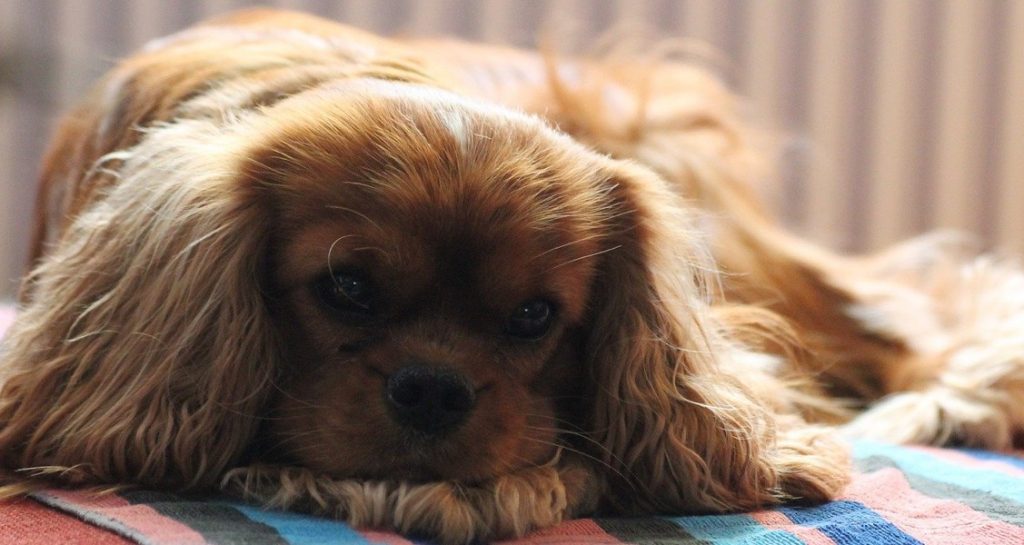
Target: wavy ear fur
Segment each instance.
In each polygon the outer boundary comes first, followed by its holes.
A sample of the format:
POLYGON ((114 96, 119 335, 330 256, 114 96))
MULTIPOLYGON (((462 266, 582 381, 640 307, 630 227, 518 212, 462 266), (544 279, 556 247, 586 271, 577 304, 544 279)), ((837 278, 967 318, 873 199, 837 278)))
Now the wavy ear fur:
POLYGON ((117 169, 118 182, 104 189, 93 205, 70 223, 56 249, 31 272, 32 294, 0 350, 0 466, 27 475, 74 483, 125 482, 192 488, 215 484, 220 474, 237 460, 253 435, 274 367, 276 347, 258 284, 265 229, 252 198, 239 186, 236 147, 223 130, 200 120, 158 127, 136 147, 104 158, 101 163, 117 169))
POLYGON ((712 263, 685 206, 654 174, 623 164, 612 194, 616 202, 616 251, 609 252, 597 294, 601 293, 586 354, 595 372, 594 406, 591 423, 595 439, 607 449, 601 454, 609 469, 609 507, 618 512, 697 512, 747 509, 790 499, 826 500, 846 482, 846 451, 825 429, 808 425, 796 414, 776 414, 773 402, 759 399, 741 380, 776 380, 768 375, 750 377, 755 368, 749 362, 766 356, 750 352, 725 336, 721 324, 714 323, 705 287, 712 263))

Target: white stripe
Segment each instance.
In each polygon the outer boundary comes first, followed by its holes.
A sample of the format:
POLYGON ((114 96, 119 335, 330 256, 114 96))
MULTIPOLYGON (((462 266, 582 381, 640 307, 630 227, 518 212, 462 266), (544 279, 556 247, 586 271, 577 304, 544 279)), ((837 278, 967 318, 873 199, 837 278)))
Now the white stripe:
POLYGON ((879 3, 880 18, 877 49, 878 55, 878 75, 874 82, 875 106, 869 142, 874 152, 868 169, 867 180, 871 188, 871 199, 868 207, 867 236, 866 247, 876 249, 895 242, 910 232, 912 215, 907 213, 907 206, 917 206, 913 203, 912 182, 919 177, 912 160, 923 141, 915 131, 920 122, 921 70, 923 56, 927 54, 923 49, 923 11, 928 8, 918 0, 879 3))
POLYGON ((846 200, 850 182, 848 164, 852 135, 847 129, 853 126, 852 96, 850 91, 855 87, 852 70, 846 61, 850 60, 857 44, 857 37, 852 35, 850 23, 855 15, 853 2, 823 2, 814 3, 810 60, 812 66, 809 126, 812 151, 809 171, 806 179, 806 208, 804 212, 807 233, 817 241, 833 246, 841 245, 845 240, 846 233, 842 231, 844 215, 848 209, 846 200))
POLYGON ((996 173, 999 184, 999 229, 998 240, 1002 247, 1019 255, 1024 254, 1024 1, 1009 2, 1009 20, 1005 28, 1012 29, 1007 38, 1007 63, 1003 68, 1007 77, 1003 83, 1002 120, 1002 129, 998 140, 1000 147, 998 156, 1000 161, 996 173))
POLYGON ((983 73, 986 56, 982 48, 988 28, 985 24, 991 3, 953 1, 944 4, 946 15, 943 22, 943 51, 938 88, 939 94, 935 176, 936 188, 933 220, 937 226, 973 230, 977 228, 975 218, 980 210, 980 197, 977 187, 982 170, 983 88, 983 73))

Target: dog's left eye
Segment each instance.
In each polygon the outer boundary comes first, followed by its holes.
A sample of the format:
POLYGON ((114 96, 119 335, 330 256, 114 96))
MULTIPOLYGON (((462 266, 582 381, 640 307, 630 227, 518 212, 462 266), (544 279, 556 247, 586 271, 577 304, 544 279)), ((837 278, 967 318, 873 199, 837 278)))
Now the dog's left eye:
POLYGON ((506 331, 509 335, 526 340, 536 340, 542 338, 549 330, 555 314, 553 303, 543 299, 535 299, 523 303, 511 314, 506 324, 506 331))
POLYGON ((315 289, 321 301, 331 309, 362 314, 368 314, 372 311, 373 301, 373 291, 370 282, 359 274, 348 272, 340 272, 333 275, 327 275, 316 283, 315 289))

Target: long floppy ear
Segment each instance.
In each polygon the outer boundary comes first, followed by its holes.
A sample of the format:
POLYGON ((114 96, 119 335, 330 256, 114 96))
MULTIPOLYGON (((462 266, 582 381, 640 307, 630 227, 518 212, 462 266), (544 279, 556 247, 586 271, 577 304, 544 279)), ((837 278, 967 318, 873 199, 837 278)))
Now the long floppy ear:
POLYGON ((0 357, 0 467, 21 471, 16 479, 39 476, 75 483, 139 483, 191 488, 212 485, 223 470, 237 460, 254 435, 258 415, 266 397, 277 352, 258 285, 266 227, 252 197, 238 184, 236 142, 202 121, 185 121, 157 128, 135 148, 104 158, 117 168, 118 183, 104 190, 89 208, 71 222, 51 254, 31 272, 32 294, 6 337, 0 357))
POLYGON ((715 323, 703 283, 712 267, 708 252, 684 203, 654 173, 623 163, 613 179, 611 215, 614 251, 608 251, 596 292, 595 314, 586 353, 594 374, 593 405, 590 425, 595 438, 606 450, 598 454, 607 465, 610 495, 605 502, 617 512, 698 512, 748 509, 791 499, 824 500, 834 495, 847 480, 847 454, 825 429, 805 424, 798 415, 776 415, 769 400, 762 400, 741 382, 743 359, 757 356, 726 337, 722 324, 715 323))

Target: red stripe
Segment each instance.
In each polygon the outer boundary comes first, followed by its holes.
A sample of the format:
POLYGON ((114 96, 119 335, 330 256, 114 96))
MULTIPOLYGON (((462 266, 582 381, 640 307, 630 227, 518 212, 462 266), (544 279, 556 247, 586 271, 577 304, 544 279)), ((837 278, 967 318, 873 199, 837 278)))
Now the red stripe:
MULTIPOLYGON (((506 545, 563 545, 568 542, 577 545, 622 545, 621 541, 607 533, 591 519, 579 519, 565 522, 554 527, 542 529, 532 533, 521 539, 500 541, 494 543, 506 545)), ((373 544, 388 545, 414 545, 412 542, 392 533, 366 530, 360 530, 360 534, 373 544)), ((835 545, 831 541, 821 545, 835 545)))
POLYGON ((39 504, 33 500, 0 501, 0 545, 49 545, 65 543, 73 543, 77 545, 132 545, 131 541, 108 531, 94 526, 58 511, 39 504))
POLYGON ((114 494, 98 495, 93 493, 64 490, 47 490, 47 495, 71 506, 99 514, 121 524, 128 529, 157 542, 175 543, 177 545, 203 545, 208 544, 202 536, 188 526, 161 514, 145 504, 132 504, 114 494))
POLYGON ((1024 529, 1001 521, 993 520, 963 504, 953 500, 933 498, 913 490, 902 472, 894 468, 886 468, 867 474, 857 474, 845 494, 845 498, 859 502, 871 509, 904 532, 929 545, 989 545, 995 543, 1024 543, 1024 529))
POLYGON ((415 545, 414 543, 395 534, 384 532, 365 530, 359 530, 359 532, 366 540, 375 545, 415 545))
POLYGON ((596 545, 600 544, 617 545, 625 543, 606 532, 595 522, 591 519, 578 519, 565 522, 555 526, 534 532, 521 539, 496 542, 505 545, 547 545, 571 543, 575 545, 596 545))

